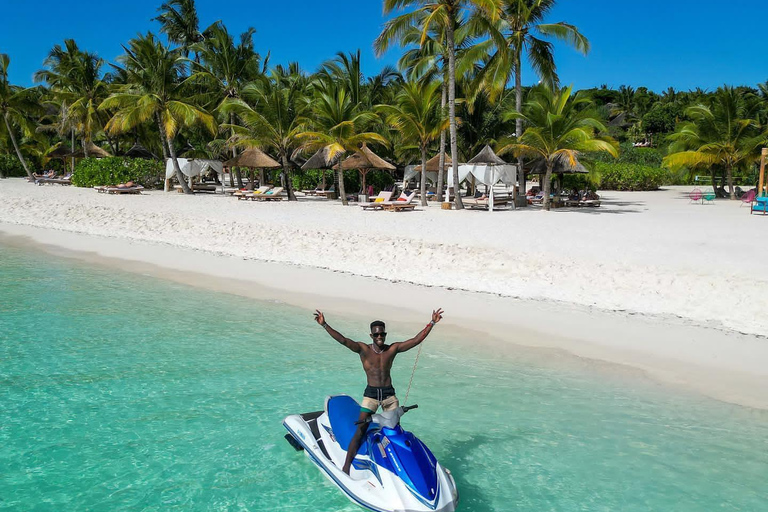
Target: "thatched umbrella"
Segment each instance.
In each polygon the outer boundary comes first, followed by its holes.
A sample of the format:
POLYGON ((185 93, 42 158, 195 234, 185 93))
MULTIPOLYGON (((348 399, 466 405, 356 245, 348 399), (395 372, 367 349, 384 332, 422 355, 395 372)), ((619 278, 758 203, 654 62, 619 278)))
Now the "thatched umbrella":
MULTIPOLYGON (((88 148, 88 152, 87 157, 92 158, 102 158, 111 157, 112 155, 103 149, 99 147, 92 143, 89 143, 88 148)), ((76 158, 82 158, 86 157, 85 151, 81 148, 74 152, 66 156, 76 158)))
POLYGON ((142 145, 136 142, 124 155, 124 156, 132 158, 149 159, 157 159, 157 157, 142 145))
POLYGON ((358 169, 361 174, 363 191, 365 191, 366 185, 366 176, 369 171, 373 169, 395 171, 396 167, 378 156, 369 149, 365 143, 357 152, 346 159, 341 164, 341 170, 358 169))
POLYGON ((251 169, 251 179, 249 185, 251 189, 253 186, 253 169, 260 169, 260 184, 263 185, 264 178, 263 173, 263 169, 273 169, 282 167, 281 164, 257 148, 249 148, 237 156, 225 162, 224 165, 228 167, 246 167, 251 169))
POLYGON ((335 158, 330 158, 330 150, 327 146, 320 149, 313 154, 301 167, 302 170, 308 170, 317 169, 323 171, 322 178, 322 189, 325 190, 326 184, 324 171, 327 169, 332 170, 338 159, 338 154, 335 158))
MULTIPOLYGON (((440 155, 438 154, 426 162, 426 172, 439 172, 439 159, 440 155)), ((445 154, 444 170, 449 170, 452 166, 452 161, 449 155, 445 154)), ((414 168, 415 171, 421 172, 421 165, 419 165, 414 168)))
MULTIPOLYGON (((565 155, 562 154, 556 157, 553 169, 553 175, 557 175, 558 178, 556 184, 557 191, 562 188, 562 179, 564 174, 588 174, 589 172, 577 159, 572 166, 570 159, 565 155)), ((530 173, 533 174, 538 174, 542 176, 546 175, 547 162, 543 158, 536 161, 532 166, 530 173)))
MULTIPOLYGON (((564 155, 560 155, 556 158, 552 173, 561 175, 566 174, 587 174, 590 172, 577 160, 575 160, 575 164, 571 165, 570 159, 564 155)), ((536 174, 545 175, 547 166, 545 159, 540 159, 532 165, 530 172, 532 174, 536 174)))

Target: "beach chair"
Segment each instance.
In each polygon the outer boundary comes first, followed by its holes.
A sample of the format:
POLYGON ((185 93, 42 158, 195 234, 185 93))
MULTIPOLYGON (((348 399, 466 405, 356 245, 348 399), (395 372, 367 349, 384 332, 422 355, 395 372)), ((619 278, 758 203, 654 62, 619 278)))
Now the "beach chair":
POLYGON ((716 195, 714 191, 708 191, 703 193, 702 198, 702 204, 715 204, 714 201, 716 197, 716 195))
POLYGON ((259 201, 278 201, 283 199, 282 193, 284 189, 283 187, 276 187, 261 193, 254 193, 251 198, 251 199, 259 201))
POLYGON ((383 204, 391 199, 392 193, 391 191, 381 191, 377 197, 371 202, 365 203, 360 203, 360 206, 365 210, 374 210, 383 209, 383 204))
POLYGON ((745 204, 751 206, 755 199, 756 195, 756 191, 757 190, 753 189, 745 193, 741 198, 741 203, 740 207, 743 207, 745 204))
POLYGON ((758 213, 764 215, 768 214, 768 196, 764 196, 762 197, 756 197, 753 202, 750 209, 750 214, 758 213))
POLYGON ((694 203, 702 203, 703 205, 703 195, 701 189, 697 187, 692 190, 689 194, 689 204, 694 203))

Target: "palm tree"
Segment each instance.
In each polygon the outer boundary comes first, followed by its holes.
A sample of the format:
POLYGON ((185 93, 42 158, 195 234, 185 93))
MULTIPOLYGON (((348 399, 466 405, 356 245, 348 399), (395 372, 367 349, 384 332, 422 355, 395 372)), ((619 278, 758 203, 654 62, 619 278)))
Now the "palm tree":
POLYGON ((447 122, 440 107, 440 97, 438 90, 440 83, 436 81, 425 82, 413 81, 404 84, 396 99, 396 105, 381 105, 376 108, 386 115, 388 123, 396 130, 402 133, 405 139, 411 141, 417 145, 420 151, 421 161, 421 200, 422 206, 427 206, 426 187, 426 172, 427 150, 430 143, 437 139, 444 130, 447 122))
MULTIPOLYGON (((199 20, 194 0, 171 0, 162 4, 158 11, 160 14, 152 20, 159 21, 161 25, 160 32, 166 35, 170 43, 180 45, 183 56, 188 57, 193 45, 203 40, 203 35, 199 29, 199 20)), ((196 52, 195 61, 199 62, 199 56, 196 52)))
POLYGON ((451 154, 455 187, 455 202, 457 210, 463 208, 458 185, 458 155, 456 113, 456 31, 461 24, 468 10, 473 9, 482 12, 492 20, 496 20, 498 0, 384 0, 384 15, 408 7, 415 7, 414 11, 397 16, 387 23, 379 39, 383 41, 400 39, 410 27, 419 27, 423 33, 422 41, 424 41, 432 31, 445 32, 448 69, 448 98, 451 154))
POLYGON ((246 86, 242 93, 243 99, 234 98, 226 100, 222 108, 223 113, 236 115, 242 122, 244 126, 223 126, 233 131, 232 143, 245 147, 266 146, 275 149, 283 168, 286 189, 290 200, 296 201, 292 186, 290 157, 302 144, 301 135, 305 132, 307 120, 305 116, 310 111, 310 103, 307 96, 308 79, 301 74, 285 75, 275 69, 270 76, 263 76, 257 81, 246 86))
POLYGON ((124 46, 125 54, 117 59, 123 64, 128 81, 101 104, 100 109, 116 109, 116 112, 107 124, 106 129, 113 133, 123 133, 143 123, 154 121, 157 125, 164 151, 172 160, 177 178, 185 193, 193 193, 186 183, 180 169, 173 140, 181 128, 200 124, 211 133, 215 135, 217 131, 216 123, 212 115, 190 101, 183 84, 185 59, 175 50, 170 50, 155 38, 152 33, 130 40, 128 48, 124 46))
POLYGON ((345 84, 321 78, 315 81, 315 94, 312 100, 313 105, 312 114, 312 129, 301 133, 297 136, 304 141, 303 146, 309 149, 318 149, 324 147, 328 149, 330 160, 338 159, 338 168, 337 172, 339 187, 339 191, 343 205, 348 205, 347 201, 341 164, 345 153, 357 151, 363 143, 378 143, 386 145, 386 138, 376 133, 364 131, 365 127, 375 120, 376 116, 372 112, 361 109, 359 104, 354 103, 345 84))
MULTIPOLYGON (((486 62, 481 74, 486 87, 494 94, 502 93, 513 74, 515 79, 516 107, 519 113, 523 102, 522 73, 523 53, 542 82, 554 89, 559 86, 559 80, 556 70, 553 51, 554 45, 545 38, 552 38, 570 45, 584 54, 588 53, 590 46, 589 42, 575 26, 564 22, 552 23, 542 23, 556 5, 557 0, 501 0, 498 21, 481 16, 475 16, 472 21, 479 31, 487 33, 492 41, 495 51, 486 62)), ((518 179, 521 189, 525 191, 525 175, 522 159, 518 159, 519 173, 518 179)), ((516 120, 516 133, 519 137, 523 130, 523 117, 516 120)))
MULTIPOLYGON (((217 22, 206 30, 204 41, 191 46, 201 62, 193 64, 193 73, 188 82, 198 84, 203 88, 202 99, 212 108, 220 108, 226 100, 240 98, 244 87, 262 74, 260 55, 254 51, 253 36, 255 29, 250 28, 241 34, 239 43, 235 44, 234 39, 222 23, 217 22)), ((227 121, 229 125, 236 125, 235 114, 231 112, 227 121)), ((235 172, 239 187, 243 187, 242 178, 238 168, 235 172)), ((237 148, 233 147, 233 156, 237 156, 237 148)))
POLYGON ((700 105, 689 107, 685 114, 692 120, 682 124, 675 133, 669 136, 672 141, 669 154, 664 160, 664 165, 672 169, 688 168, 709 168, 712 178, 713 188, 715 185, 715 172, 718 167, 725 172, 731 200, 736 198, 733 180, 733 171, 747 167, 759 159, 761 146, 768 143, 768 131, 761 131, 758 123, 742 95, 732 87, 725 86, 716 91, 711 107, 700 105))
POLYGON ((581 93, 571 98, 572 86, 557 91, 541 84, 531 92, 531 98, 524 107, 522 113, 515 111, 509 112, 507 117, 511 119, 521 118, 528 126, 519 138, 519 142, 507 145, 500 150, 500 155, 510 150, 519 155, 526 155, 543 158, 546 163, 546 172, 543 185, 544 205, 545 210, 550 210, 550 192, 552 175, 555 164, 564 159, 572 168, 577 164, 579 155, 585 152, 605 152, 618 158, 618 143, 609 137, 598 135, 608 130, 590 107, 590 100, 581 93))
POLYGON ((36 82, 47 82, 59 108, 60 120, 60 131, 69 126, 73 136, 76 131, 81 134, 84 151, 87 157, 89 147, 96 133, 103 129, 104 122, 103 113, 97 109, 109 93, 108 85, 103 79, 101 69, 104 63, 96 54, 81 51, 74 40, 66 39, 63 46, 55 45, 44 62, 46 68, 35 73, 34 78, 36 82))
POLYGON ((10 63, 10 57, 6 54, 0 54, 0 115, 3 119, 4 125, 18 158, 29 178, 34 178, 20 150, 14 131, 17 125, 25 135, 31 135, 34 131, 34 125, 29 118, 30 114, 39 112, 40 108, 32 94, 32 90, 10 84, 8 77, 8 70, 10 63))
MULTIPOLYGON (((436 26, 425 37, 421 29, 416 26, 398 27, 397 22, 401 20, 395 18, 386 24, 384 29, 375 41, 373 46, 378 56, 383 54, 396 38, 402 47, 407 48, 398 63, 398 67, 409 75, 411 79, 430 80, 439 78, 442 82, 441 91, 441 109, 446 111, 448 88, 448 57, 444 27, 436 26)), ((455 32, 454 37, 457 50, 456 63, 456 75, 461 76, 474 71, 474 63, 478 60, 477 46, 471 46, 466 25, 460 25, 455 32)), ((446 129, 440 134, 437 188, 437 200, 442 201, 445 178, 444 174, 445 162, 446 129)))

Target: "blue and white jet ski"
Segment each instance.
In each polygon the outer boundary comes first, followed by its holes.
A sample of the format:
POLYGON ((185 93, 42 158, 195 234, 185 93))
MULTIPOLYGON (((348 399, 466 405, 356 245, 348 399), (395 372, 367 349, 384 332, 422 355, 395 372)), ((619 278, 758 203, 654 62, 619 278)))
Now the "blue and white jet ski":
POLYGON ((369 510, 380 512, 454 512, 458 502, 458 492, 450 471, 442 467, 424 443, 400 426, 400 418, 405 412, 418 406, 400 407, 396 410, 373 415, 351 468, 350 476, 341 471, 346 458, 346 450, 357 428, 356 422, 360 413, 360 405, 348 395, 327 397, 324 411, 287 416, 283 423, 289 434, 284 437, 298 450, 303 449, 307 455, 322 471, 351 501, 369 510))

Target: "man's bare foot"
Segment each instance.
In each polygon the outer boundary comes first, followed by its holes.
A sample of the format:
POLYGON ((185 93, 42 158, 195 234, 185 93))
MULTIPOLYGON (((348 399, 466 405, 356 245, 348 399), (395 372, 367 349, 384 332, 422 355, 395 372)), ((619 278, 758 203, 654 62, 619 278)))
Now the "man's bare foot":
POLYGON ((349 465, 345 465, 342 470, 343 472, 349 476, 350 474, 350 467, 349 465))

